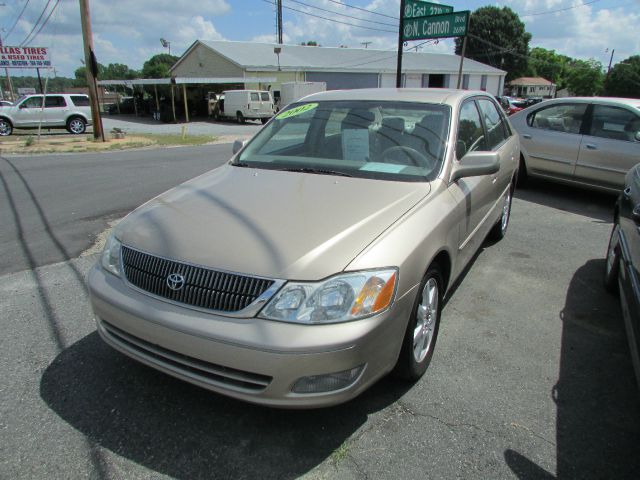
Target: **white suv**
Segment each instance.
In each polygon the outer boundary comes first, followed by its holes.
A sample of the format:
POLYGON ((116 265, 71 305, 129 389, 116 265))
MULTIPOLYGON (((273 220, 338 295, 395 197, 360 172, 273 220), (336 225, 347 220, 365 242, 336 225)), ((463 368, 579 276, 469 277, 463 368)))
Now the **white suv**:
POLYGON ((29 95, 20 99, 12 106, 0 108, 0 136, 11 135, 14 128, 36 128, 40 125, 47 128, 66 128, 70 133, 81 134, 85 132, 86 126, 91 124, 91 114, 89 98, 86 94, 47 94, 45 100, 43 109, 42 95, 29 95))

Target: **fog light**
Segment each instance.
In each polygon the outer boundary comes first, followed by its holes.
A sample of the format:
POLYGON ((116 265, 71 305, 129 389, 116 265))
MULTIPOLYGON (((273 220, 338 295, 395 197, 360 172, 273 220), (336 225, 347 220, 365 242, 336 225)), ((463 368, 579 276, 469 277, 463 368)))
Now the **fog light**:
POLYGON ((360 375, 364 368, 364 364, 352 369, 340 372, 332 373, 328 374, 303 377, 297 380, 292 389, 293 393, 317 393, 328 392, 343 389, 353 384, 360 375))

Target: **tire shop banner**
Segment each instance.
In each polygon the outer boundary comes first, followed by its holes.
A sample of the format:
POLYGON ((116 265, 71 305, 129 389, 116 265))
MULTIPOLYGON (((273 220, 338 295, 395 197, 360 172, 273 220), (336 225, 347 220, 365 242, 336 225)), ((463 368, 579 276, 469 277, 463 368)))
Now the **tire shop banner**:
POLYGON ((52 68, 51 61, 49 55, 49 49, 46 47, 31 47, 9 46, 0 46, 0 67, 7 68, 52 68))

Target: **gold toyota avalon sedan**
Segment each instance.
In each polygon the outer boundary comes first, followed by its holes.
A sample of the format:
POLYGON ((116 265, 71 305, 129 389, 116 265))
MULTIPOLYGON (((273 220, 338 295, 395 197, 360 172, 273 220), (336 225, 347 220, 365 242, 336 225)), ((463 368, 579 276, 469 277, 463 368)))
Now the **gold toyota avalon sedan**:
POLYGON ((245 145, 237 141, 231 162, 166 192, 137 209, 118 224, 87 279, 99 333, 107 344, 142 363, 199 386, 249 402, 282 407, 320 407, 344 402, 356 396, 392 370, 409 380, 419 380, 431 362, 438 333, 444 296, 488 235, 499 241, 506 233, 520 152, 518 138, 494 98, 483 92, 436 89, 368 89, 314 93, 280 112, 245 145))

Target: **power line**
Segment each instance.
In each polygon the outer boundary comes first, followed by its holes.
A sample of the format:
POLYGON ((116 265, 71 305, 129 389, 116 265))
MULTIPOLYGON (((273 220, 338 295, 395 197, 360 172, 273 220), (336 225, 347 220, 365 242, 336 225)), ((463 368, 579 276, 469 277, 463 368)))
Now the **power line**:
POLYGON ((573 5, 573 6, 555 10, 550 10, 534 13, 518 15, 523 18, 542 15, 550 14, 555 13, 562 12, 589 5, 600 1, 602 0, 590 0, 592 1, 585 2, 577 5, 573 5))
POLYGON ((24 6, 20 12, 18 16, 11 27, 8 31, 8 32, 5 36, 5 41, 11 34, 15 28, 18 22, 24 13, 28 5, 30 0, 27 0, 24 6))
POLYGON ((23 46, 26 42, 27 40, 36 29, 37 28, 40 21, 43 17, 52 0, 48 0, 40 15, 34 24, 32 29, 22 42, 21 41, 20 46, 23 46))
POLYGON ((46 18, 38 30, 31 38, 27 43, 27 41, 23 42, 23 45, 26 45, 28 43, 32 42, 38 35, 42 30, 49 20, 52 15, 56 9, 61 0, 56 0, 56 2, 46 18))
POLYGON ((361 21, 365 21, 365 22, 378 24, 386 26, 396 27, 398 24, 393 24, 371 20, 363 19, 363 18, 338 12, 334 10, 331 10, 316 6, 305 3, 298 0, 287 0, 290 2, 302 5, 307 7, 312 8, 337 15, 361 21))
POLYGON ((327 0, 329 1, 336 4, 346 7, 365 12, 369 14, 372 14, 381 16, 389 18, 396 20, 398 20, 398 17, 393 16, 377 12, 360 7, 347 4, 337 0, 327 0))
MULTIPOLYGON (((364 26, 356 25, 338 20, 322 16, 308 12, 283 5, 283 8, 299 13, 328 21, 349 26, 356 28, 378 31, 397 34, 397 30, 390 30, 364 26)), ((274 5, 273 0, 261 0, 271 5, 274 5)))

